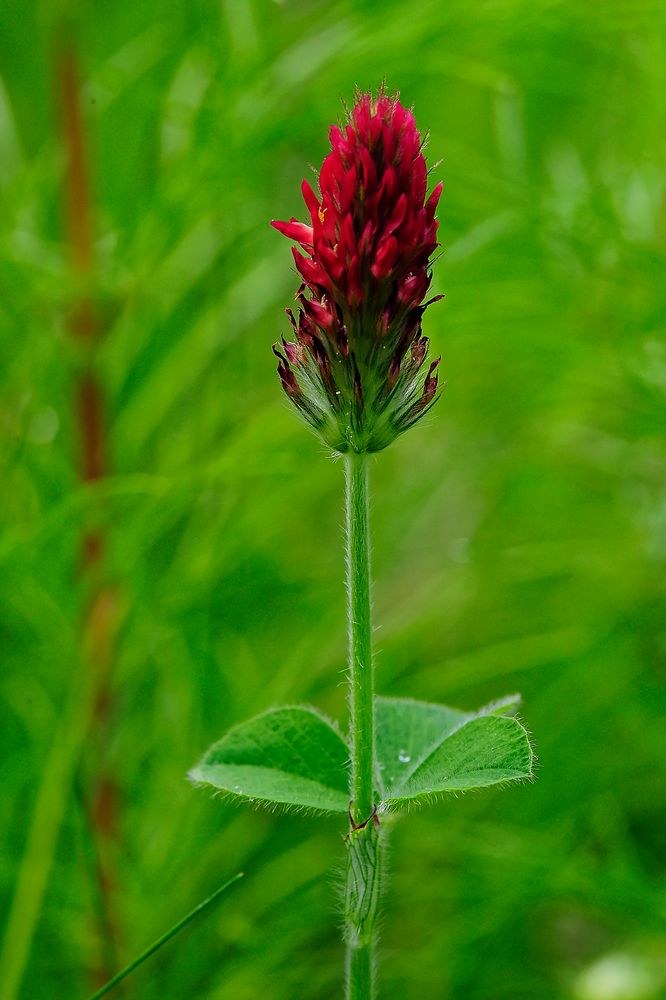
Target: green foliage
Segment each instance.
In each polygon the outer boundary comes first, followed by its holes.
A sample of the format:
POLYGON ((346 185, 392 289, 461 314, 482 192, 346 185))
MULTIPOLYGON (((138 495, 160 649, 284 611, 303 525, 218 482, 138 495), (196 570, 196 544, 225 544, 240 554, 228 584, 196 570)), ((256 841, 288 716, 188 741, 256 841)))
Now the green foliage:
MULTIPOLYGON (((372 463, 374 606, 379 690, 472 709, 502 691, 521 690, 530 727, 538 734, 539 780, 415 810, 393 830, 391 904, 382 926, 384 993, 410 1000, 570 1000, 580 979, 609 955, 659 966, 666 947, 665 633, 666 521, 664 413, 666 9, 660 0, 447 0, 405 5, 404 0, 166 0, 70 5, 83 75, 95 241, 94 291, 105 329, 95 360, 105 387, 110 477, 96 488, 80 486, 73 378, 76 361, 67 329, 74 283, 63 213, 64 161, 54 70, 58 2, 7 0, 0 5, 0 764, 0 915, 8 914, 42 777, 82 676, 80 538, 93 495, 106 533, 106 575, 116 586, 119 625, 113 669, 113 723, 98 739, 119 788, 122 824, 117 870, 120 967, 231 870, 248 874, 189 942, 133 976, 136 1000, 196 996, 206 1000, 339 1000, 338 929, 330 901, 331 872, 339 865, 341 816, 311 820, 234 807, 193 791, 182 774, 218 734, 269 705, 303 701, 345 719, 345 642, 339 463, 328 462, 281 398, 269 345, 285 332, 294 284, 288 250, 266 220, 300 214, 303 164, 321 162, 340 99, 387 78, 429 133, 427 154, 445 183, 433 294, 447 294, 423 320, 447 386, 430 418, 372 463)), ((104 941, 96 927, 96 864, 81 794, 95 765, 88 751, 51 814, 64 816, 26 965, 22 997, 85 996, 104 941)), ((599 977, 590 976, 584 1000, 602 997, 599 977)), ((32 892, 38 872, 22 873, 32 892)))
POLYGON ((466 723, 424 754, 402 780, 394 783, 387 791, 386 803, 400 805, 410 800, 424 801, 437 793, 478 788, 507 781, 530 777, 532 769, 532 756, 526 731, 516 720, 481 716, 466 723))
POLYGON ((391 794, 395 787, 402 785, 417 763, 428 750, 444 740, 454 730, 472 717, 469 713, 445 706, 400 698, 388 698, 379 696, 375 703, 377 757, 380 769, 379 775, 382 798, 391 794))
POLYGON ((284 805, 302 807, 321 812, 347 812, 349 804, 347 765, 349 756, 347 745, 334 727, 313 709, 295 706, 271 710, 236 727, 211 747, 190 774, 192 780, 238 796, 284 805))
POLYGON ((403 699, 378 698, 376 703, 377 753, 383 805, 393 808, 426 801, 440 793, 466 790, 531 776, 533 757, 527 733, 519 721, 487 713, 501 711, 514 707, 517 699, 509 699, 472 714, 443 706, 403 699))

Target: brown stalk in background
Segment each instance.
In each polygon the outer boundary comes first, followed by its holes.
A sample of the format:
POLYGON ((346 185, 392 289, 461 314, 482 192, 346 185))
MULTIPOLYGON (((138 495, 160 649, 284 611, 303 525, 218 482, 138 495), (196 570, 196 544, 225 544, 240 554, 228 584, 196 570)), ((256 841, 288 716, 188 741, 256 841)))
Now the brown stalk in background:
MULTIPOLYGON (((91 672, 93 685, 92 717, 83 763, 85 808, 93 845, 99 909, 97 936, 102 944, 92 973, 95 987, 107 980, 115 967, 119 931, 116 866, 119 836, 118 784, 105 759, 113 721, 112 675, 116 626, 116 594, 105 578, 104 565, 107 538, 103 520, 94 524, 96 502, 93 494, 89 520, 82 524, 80 581, 85 594, 82 628, 81 669, 91 672)), ((69 33, 61 35, 56 59, 63 140, 66 157, 64 200, 64 214, 73 272, 74 298, 68 324, 80 358, 74 384, 80 477, 83 484, 93 486, 108 474, 108 463, 103 392, 95 366, 95 347, 103 331, 93 297, 94 271, 90 188, 78 69, 73 36, 69 33)))

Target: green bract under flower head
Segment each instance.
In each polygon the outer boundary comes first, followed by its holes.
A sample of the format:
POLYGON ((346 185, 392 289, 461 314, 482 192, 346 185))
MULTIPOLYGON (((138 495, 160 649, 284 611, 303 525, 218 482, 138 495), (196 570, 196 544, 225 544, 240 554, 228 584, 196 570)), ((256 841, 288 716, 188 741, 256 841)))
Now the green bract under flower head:
POLYGON ((339 452, 379 451, 423 416, 436 399, 438 359, 428 362, 428 339, 422 335, 421 320, 426 307, 441 295, 424 302, 431 280, 430 259, 437 246, 435 212, 442 188, 441 182, 427 198, 427 170, 420 137, 412 112, 382 92, 376 97, 361 93, 344 126, 330 128, 331 151, 324 160, 319 176, 319 197, 305 180, 301 188, 310 217, 309 222, 272 222, 276 229, 299 244, 303 252, 293 248, 295 264, 303 280, 297 292, 298 309, 288 311, 295 338, 273 346, 284 391, 327 444, 339 452))

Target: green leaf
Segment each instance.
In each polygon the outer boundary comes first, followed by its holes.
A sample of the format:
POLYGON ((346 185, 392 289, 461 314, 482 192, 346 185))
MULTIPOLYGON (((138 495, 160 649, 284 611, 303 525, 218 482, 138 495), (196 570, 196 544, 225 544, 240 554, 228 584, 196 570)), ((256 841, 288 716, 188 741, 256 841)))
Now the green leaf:
POLYGON ((526 730, 516 719, 504 717, 502 713, 514 710, 517 704, 517 695, 484 707, 478 713, 468 713, 445 706, 403 699, 376 698, 376 735, 380 794, 385 807, 394 808, 416 801, 423 801, 437 794, 483 787, 492 784, 530 777, 532 770, 533 755, 526 730))
POLYGON ((348 747, 336 729, 321 715, 309 707, 291 706, 269 711, 235 727, 209 749, 200 762, 189 774, 195 783, 207 784, 231 794, 251 799, 327 812, 347 812, 349 800, 348 783, 348 747))
POLYGON ((414 765, 430 748, 443 740, 447 734, 471 717, 469 713, 445 706, 408 699, 377 697, 375 701, 376 748, 379 771, 381 798, 389 797, 396 788, 400 787, 413 769, 414 765))

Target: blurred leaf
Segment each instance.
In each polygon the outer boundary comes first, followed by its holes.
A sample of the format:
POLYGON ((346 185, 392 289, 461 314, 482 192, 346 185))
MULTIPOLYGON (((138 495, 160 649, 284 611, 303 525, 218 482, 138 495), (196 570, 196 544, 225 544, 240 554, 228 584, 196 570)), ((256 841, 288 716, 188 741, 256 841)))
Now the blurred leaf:
POLYGON ((348 749, 342 738, 328 721, 312 709, 303 707, 287 707, 269 711, 236 727, 209 749, 202 760, 189 774, 194 782, 208 784, 231 794, 284 805, 302 807, 323 812, 347 812, 349 802, 347 775, 348 749))

